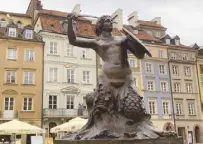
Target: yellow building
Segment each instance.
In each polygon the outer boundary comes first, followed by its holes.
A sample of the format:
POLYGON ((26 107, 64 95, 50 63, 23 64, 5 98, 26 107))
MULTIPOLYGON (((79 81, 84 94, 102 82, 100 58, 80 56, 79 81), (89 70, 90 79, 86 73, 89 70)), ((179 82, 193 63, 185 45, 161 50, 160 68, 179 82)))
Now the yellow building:
POLYGON ((28 15, 19 13, 15 13, 9 12, 0 11, 0 23, 1 27, 6 27, 9 22, 12 21, 19 27, 17 28, 22 28, 27 25, 30 25, 32 22, 32 18, 28 15))
MULTIPOLYGON (((14 119, 18 119, 40 127, 41 126, 42 104, 42 87, 43 81, 42 77, 43 71, 43 46, 44 44, 39 36, 34 32, 33 28, 29 25, 21 28, 14 22, 10 21, 5 27, 0 27, 0 45, 1 51, 0 55, 1 59, 0 63, 0 73, 1 71, 0 80, 0 123, 14 119)), ((29 22, 21 20, 25 23, 29 22)))

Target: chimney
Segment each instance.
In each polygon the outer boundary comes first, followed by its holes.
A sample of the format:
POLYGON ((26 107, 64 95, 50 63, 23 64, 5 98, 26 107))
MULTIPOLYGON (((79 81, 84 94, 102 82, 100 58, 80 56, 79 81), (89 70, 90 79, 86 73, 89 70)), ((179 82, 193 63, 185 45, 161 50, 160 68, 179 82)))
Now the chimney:
POLYGON ((80 14, 81 11, 80 4, 76 4, 72 11, 72 13, 75 13, 80 14))
POLYGON ((123 10, 121 9, 119 9, 115 11, 111 16, 114 22, 113 27, 119 29, 120 31, 123 27, 123 10))
POLYGON ((36 11, 42 10, 43 7, 40 0, 31 0, 27 9, 26 14, 32 17, 32 23, 34 20, 37 12, 36 11))
POLYGON ((138 21, 137 23, 138 19, 137 12, 135 11, 131 13, 128 17, 128 21, 129 25, 132 25, 130 26, 136 27, 138 25, 138 21))
POLYGON ((157 24, 161 25, 161 17, 155 17, 155 18, 150 21, 152 21, 157 23, 157 24))

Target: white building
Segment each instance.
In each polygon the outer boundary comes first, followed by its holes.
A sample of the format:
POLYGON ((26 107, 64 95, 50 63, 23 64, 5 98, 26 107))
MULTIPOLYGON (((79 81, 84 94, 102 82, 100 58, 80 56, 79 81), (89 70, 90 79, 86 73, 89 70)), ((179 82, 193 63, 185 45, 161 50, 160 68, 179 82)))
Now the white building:
POLYGON ((69 44, 68 39, 65 28, 62 27, 62 24, 66 18, 67 14, 62 12, 55 11, 49 10, 42 10, 38 12, 35 24, 35 29, 40 35, 45 43, 44 54, 44 76, 43 99, 43 121, 44 127, 47 131, 46 136, 50 136, 50 129, 55 126, 63 123, 69 120, 74 117, 78 116, 78 112, 79 104, 82 104, 84 106, 84 110, 82 116, 87 117, 87 113, 85 103, 83 98, 87 93, 92 92, 96 85, 96 56, 95 52, 91 49, 85 49, 73 46, 69 44))

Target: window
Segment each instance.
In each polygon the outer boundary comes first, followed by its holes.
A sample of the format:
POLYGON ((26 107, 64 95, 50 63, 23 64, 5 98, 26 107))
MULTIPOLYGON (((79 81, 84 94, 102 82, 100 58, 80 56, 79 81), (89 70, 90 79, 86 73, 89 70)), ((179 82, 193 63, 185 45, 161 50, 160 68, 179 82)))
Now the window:
POLYGON ((24 98, 24 103, 23 110, 26 111, 31 111, 32 109, 32 98, 24 98))
POLYGON ((20 21, 18 21, 17 24, 18 28, 23 28, 22 22, 20 21))
POLYGON ((174 75, 178 75, 179 73, 179 71, 178 66, 172 66, 172 71, 174 75))
POLYGON ((183 115, 183 104, 181 103, 176 103, 176 114, 179 115, 183 115))
POLYGON ((175 45, 180 45, 180 40, 175 40, 175 45))
POLYGON ((57 43, 55 42, 50 42, 50 54, 57 54, 57 43))
POLYGON ((188 107, 189 115, 195 115, 195 104, 193 103, 188 103, 188 107))
POLYGON ((161 86, 161 91, 167 91, 167 82, 162 81, 160 82, 161 86))
POLYGON ((14 71, 7 71, 6 74, 6 83, 16 83, 16 72, 14 71))
POLYGON ((147 84, 147 89, 150 90, 154 90, 154 81, 148 81, 147 84))
POLYGON ((49 109, 57 109, 57 95, 49 95, 49 109))
POLYGON ((58 74, 56 73, 58 73, 58 69, 56 68, 50 68, 49 71, 49 81, 52 82, 57 82, 57 78, 58 74))
POLYGON ((192 93, 192 84, 190 83, 186 83, 186 92, 188 93, 192 93))
POLYGON ((67 103, 66 108, 69 109, 74 109, 74 100, 75 96, 73 96, 67 95, 67 103))
POLYGON ((152 73, 152 64, 148 63, 146 63, 146 72, 151 73, 152 73))
POLYGON ((161 33, 158 31, 156 32, 155 33, 156 37, 161 37, 161 33))
POLYGON ((89 71, 83 71, 83 82, 88 83, 89 83, 89 71))
POLYGON ((177 53, 173 52, 171 54, 171 59, 176 59, 176 54, 177 53))
POLYGON ((3 17, 0 21, 0 26, 2 27, 6 27, 7 23, 6 25, 6 21, 3 17))
POLYGON ((34 50, 26 50, 25 53, 25 61, 34 61, 34 50))
POLYGON ((33 37, 33 30, 26 29, 25 32, 25 38, 28 39, 32 39, 33 37))
POLYGON ((34 84, 33 80, 34 78, 34 72, 24 72, 24 84, 34 84))
POLYGON ((182 59, 184 60, 188 60, 188 54, 184 53, 182 59))
POLYGON ((68 83, 74 83, 74 70, 67 70, 67 79, 68 83))
POLYGON ((164 56, 164 52, 162 50, 158 50, 158 54, 160 54, 158 56, 159 58, 163 58, 164 56))
POLYGON ((174 83, 174 92, 180 92, 180 83, 174 83))
POLYGON ((129 60, 130 67, 137 67, 136 62, 136 60, 131 60, 133 59, 129 60))
POLYGON ((163 102, 162 104, 163 110, 163 114, 169 114, 169 102, 163 102))
POLYGON ((14 98, 10 97, 6 97, 5 100, 5 105, 4 110, 14 110, 14 98))
POLYGON ((87 58, 87 52, 88 54, 87 50, 88 49, 82 49, 82 58, 87 58))
POLYGON ((191 76, 191 71, 190 67, 184 67, 184 70, 185 76, 191 76))
POLYGON ((170 45, 170 39, 166 39, 166 44, 169 45, 170 45))
POLYGON ((17 50, 14 48, 8 48, 8 55, 7 59, 10 60, 16 60, 16 56, 17 50))
POLYGON ((147 34, 152 35, 152 31, 147 31, 147 34))
POLYGON ((16 37, 16 28, 9 28, 9 36, 12 37, 16 37))
POLYGON ((155 101, 149 101, 149 113, 151 114, 155 114, 155 101))
POLYGON ((165 74, 166 70, 165 72, 165 65, 159 65, 159 73, 161 74, 165 74))
POLYGON ((72 45, 67 44, 67 56, 73 56, 73 46, 70 46, 72 45))

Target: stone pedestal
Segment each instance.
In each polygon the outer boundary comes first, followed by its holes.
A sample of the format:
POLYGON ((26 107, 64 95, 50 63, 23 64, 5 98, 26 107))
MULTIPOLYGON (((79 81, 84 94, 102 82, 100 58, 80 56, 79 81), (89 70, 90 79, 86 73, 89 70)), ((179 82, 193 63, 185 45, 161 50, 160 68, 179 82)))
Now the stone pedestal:
POLYGON ((167 138, 152 139, 144 140, 82 140, 78 141, 64 140, 56 140, 55 139, 54 144, 184 144, 182 138, 169 138, 171 137, 167 138))

